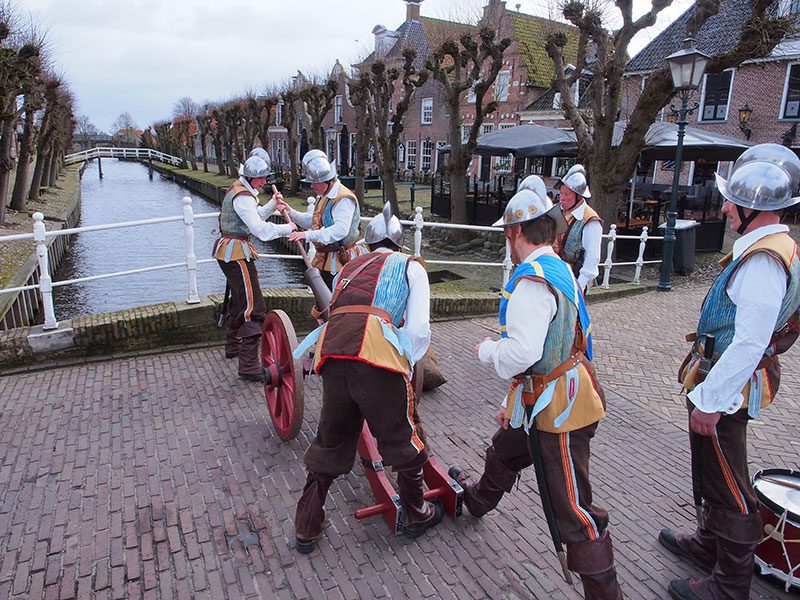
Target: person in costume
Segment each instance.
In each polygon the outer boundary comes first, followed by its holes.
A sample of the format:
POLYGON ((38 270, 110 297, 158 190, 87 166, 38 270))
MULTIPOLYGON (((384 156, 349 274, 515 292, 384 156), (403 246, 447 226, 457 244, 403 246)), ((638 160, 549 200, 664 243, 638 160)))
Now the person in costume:
POLYGON ((558 239, 558 253, 571 267, 581 289, 584 293, 592 286, 599 273, 599 268, 603 222, 597 213, 587 202, 591 195, 584 166, 576 163, 557 183, 560 197, 560 205, 568 224, 568 231, 558 239))
POLYGON ((330 288, 334 277, 349 260, 368 251, 363 244, 357 243, 360 237, 360 210, 358 200, 354 193, 343 185, 338 179, 335 167, 329 162, 325 153, 320 150, 311 150, 302 158, 303 181, 310 184, 316 195, 316 202, 313 215, 296 210, 284 203, 280 203, 279 210, 287 209, 291 220, 308 231, 297 231, 290 236, 290 241, 307 241, 314 244, 316 251, 312 266, 319 268, 326 283, 330 288))
POLYGON ((670 596, 682 600, 749 599, 755 549, 765 534, 748 468, 746 442, 748 422, 772 402, 779 386, 780 370, 777 355, 787 349, 797 338, 800 300, 800 264, 795 243, 780 220, 783 210, 800 202, 800 161, 791 150, 776 144, 760 144, 749 149, 736 161, 728 181, 716 174, 717 186, 725 201, 721 212, 727 215, 731 229, 741 236, 734 243, 732 252, 721 261, 723 270, 711 286, 702 306, 696 332, 686 337, 694 344, 679 372, 679 379, 687 391, 692 459, 692 477, 699 522, 693 534, 682 534, 666 528, 658 535, 661 543, 676 554, 692 561, 711 574, 701 579, 681 579, 670 582, 670 596))
POLYGON ((478 347, 478 360, 493 366, 500 377, 512 379, 509 391, 496 416, 499 426, 486 453, 484 471, 477 482, 457 464, 448 471, 465 490, 464 502, 471 514, 479 518, 495 508, 505 493, 511 491, 521 471, 534 464, 540 489, 544 483, 553 513, 547 517, 567 546, 566 567, 581 575, 586 598, 601 600, 622 598, 614 565, 607 511, 594 503, 589 478, 590 442, 605 411, 604 397, 592 367, 591 325, 581 292, 569 266, 552 249, 557 236, 568 228, 560 208, 543 194, 525 188, 513 196, 497 226, 503 226, 516 268, 502 295, 499 318, 502 335, 500 341, 484 340, 478 347))
POLYGON ((244 164, 239 179, 231 185, 223 199, 219 219, 220 234, 214 245, 212 253, 225 276, 230 290, 230 299, 228 304, 225 354, 226 358, 239 358, 238 375, 244 379, 252 381, 263 381, 263 370, 258 357, 261 329, 266 310, 259 283, 255 260, 259 257, 250 240, 252 234, 264 242, 289 235, 297 228, 294 224, 276 224, 264 221, 277 210, 278 198, 273 198, 264 206, 258 206, 258 192, 266 183, 270 170, 269 155, 266 160, 258 156, 251 156, 244 164))
POLYGON ((317 433, 306 453, 307 480, 296 510, 295 528, 298 552, 312 553, 323 528, 325 501, 329 487, 337 476, 348 473, 353 467, 358 440, 365 420, 376 439, 385 464, 392 465, 397 475, 400 502, 405 516, 403 531, 407 536, 417 537, 441 521, 444 511, 440 501, 428 502, 423 499, 423 466, 428 460, 425 436, 417 415, 411 380, 414 364, 422 358, 430 343, 429 305, 430 295, 427 273, 418 258, 402 253, 403 231, 399 220, 391 214, 391 207, 387 202, 382 212, 370 221, 364 237, 370 252, 351 259, 336 276, 328 321, 307 337, 293 353, 297 359, 315 344, 314 371, 321 375, 323 383, 323 400, 317 433))

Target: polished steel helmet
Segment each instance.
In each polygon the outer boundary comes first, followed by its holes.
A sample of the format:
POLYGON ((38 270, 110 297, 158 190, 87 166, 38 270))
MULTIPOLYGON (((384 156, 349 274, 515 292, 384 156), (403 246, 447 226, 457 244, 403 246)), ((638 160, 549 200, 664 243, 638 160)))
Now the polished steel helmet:
POLYGON ((547 196, 547 190, 546 185, 542 179, 542 178, 537 175, 530 175, 520 182, 517 191, 521 191, 527 189, 535 192, 541 196, 547 196))
POLYGON ((493 226, 505 227, 523 223, 547 215, 556 222, 556 236, 567 231, 568 226, 559 205, 553 203, 547 195, 538 193, 530 189, 524 189, 519 191, 509 200, 502 218, 495 222, 493 226))
POLYGON ((793 181, 793 195, 797 195, 797 192, 800 187, 800 159, 791 149, 779 144, 771 143, 759 144, 747 149, 735 162, 730 174, 735 172, 739 167, 747 163, 755 161, 762 161, 776 164, 784 168, 789 174, 793 181))
POLYGON ((249 157, 257 156, 263 159, 267 164, 269 169, 271 170, 271 159, 269 154, 264 148, 260 147, 254 147, 249 154, 249 157))
POLYGON ((403 228, 398 218, 392 214, 390 202, 386 202, 383 209, 382 213, 372 218, 367 227, 364 238, 365 243, 370 244, 374 244, 386 239, 401 247, 403 246, 404 233, 403 228))
POLYGON ((270 168, 268 163, 262 158, 258 156, 250 156, 245 162, 242 171, 243 177, 252 178, 267 177, 270 173, 270 168))
POLYGON ((328 160, 324 152, 320 150, 311 150, 302 158, 302 166, 304 177, 303 181, 307 183, 325 183, 337 177, 335 168, 328 160))
POLYGON ((715 173, 717 188, 724 198, 741 207, 761 211, 777 211, 794 205, 800 202, 800 196, 796 196, 797 188, 790 173, 782 166, 773 162, 752 160, 744 163, 734 169, 728 181, 715 173))
POLYGON ((565 186, 579 196, 587 199, 591 197, 590 190, 588 184, 588 178, 584 166, 580 164, 574 164, 563 177, 559 179, 559 183, 565 186))

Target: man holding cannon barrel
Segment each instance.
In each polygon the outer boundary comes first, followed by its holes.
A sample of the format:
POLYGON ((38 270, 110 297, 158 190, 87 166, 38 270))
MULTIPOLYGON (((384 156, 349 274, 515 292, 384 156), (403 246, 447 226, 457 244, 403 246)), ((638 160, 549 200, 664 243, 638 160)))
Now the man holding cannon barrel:
POLYGON ((503 337, 498 341, 484 340, 477 349, 480 361, 494 365, 499 376, 512 379, 509 392, 496 417, 500 425, 486 453, 484 472, 477 482, 458 466, 452 466, 449 472, 465 490, 464 502, 471 514, 479 518, 497 506, 503 495, 512 490, 521 470, 533 464, 545 515, 566 580, 571 582, 570 570, 581 574, 586 599, 615 600, 623 598, 616 577, 607 511, 593 503, 589 474, 590 442, 604 413, 604 397, 591 364, 591 326, 582 295, 569 266, 553 252, 553 242, 568 227, 560 208, 534 187, 517 192, 508 204, 503 217, 494 225, 503 227, 516 268, 502 295, 499 318, 503 337), (561 545, 566 542, 566 557, 561 545))
POLYGON ((387 202, 383 211, 369 222, 365 236, 370 252, 352 259, 342 269, 335 281, 329 320, 304 340, 295 351, 296 358, 316 342, 314 370, 323 377, 323 400, 317 433, 306 453, 307 480, 297 507, 295 525, 298 552, 312 553, 322 531, 325 513, 323 508, 329 487, 337 476, 348 473, 352 468, 364 420, 377 440, 378 448, 385 463, 393 466, 397 476, 400 503, 405 517, 403 532, 409 537, 417 537, 441 521, 444 511, 440 501, 429 502, 423 499, 423 467, 428 459, 425 436, 418 418, 410 376, 415 363, 423 357, 430 343, 429 305, 430 295, 427 273, 417 258, 401 253, 403 234, 402 226, 387 202))
POLYGON ((694 345, 679 371, 679 380, 687 390, 694 494, 699 524, 694 534, 681 534, 666 528, 658 535, 661 543, 676 554, 689 559, 711 574, 700 580, 673 580, 669 587, 671 597, 683 600, 749 599, 756 546, 764 536, 757 497, 749 476, 746 449, 747 423, 771 403, 778 388, 780 371, 777 355, 785 351, 798 337, 798 308, 800 304, 800 264, 795 243, 780 220, 782 210, 800 202, 800 161, 790 149, 776 144, 761 144, 748 149, 736 162, 728 180, 717 175, 717 187, 726 201, 721 212, 727 215, 732 230, 741 236, 721 263, 723 270, 711 287, 703 303, 696 332, 686 337, 694 345))
POLYGON ((367 248, 358 242, 360 235, 360 212, 358 200, 354 193, 344 186, 338 179, 335 167, 329 162, 325 153, 320 150, 311 150, 302 158, 303 181, 310 184, 316 195, 316 202, 313 215, 296 210, 281 201, 279 210, 287 210, 292 221, 308 231, 296 231, 289 237, 290 241, 307 241, 314 244, 316 251, 312 266, 319 269, 326 284, 331 287, 333 278, 349 260, 367 252, 367 248))
POLYGON ((263 382, 263 370, 258 354, 261 331, 266 309, 259 283, 255 260, 259 257, 249 238, 252 234, 264 242, 289 235, 298 228, 293 224, 276 224, 264 221, 276 211, 278 203, 276 197, 264 206, 259 206, 257 198, 260 190, 266 183, 270 170, 269 155, 263 150, 265 156, 251 155, 244 164, 239 179, 228 189, 222 203, 219 220, 220 234, 214 245, 213 254, 226 278, 230 295, 227 304, 227 320, 225 358, 239 357, 238 374, 245 380, 263 382))

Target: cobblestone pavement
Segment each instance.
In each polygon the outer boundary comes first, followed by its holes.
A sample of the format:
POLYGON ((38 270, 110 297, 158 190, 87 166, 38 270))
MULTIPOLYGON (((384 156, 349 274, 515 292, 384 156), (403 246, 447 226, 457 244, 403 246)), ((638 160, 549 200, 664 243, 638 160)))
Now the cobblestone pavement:
MULTIPOLYGON (((567 586, 559 575, 532 476, 528 471, 496 511, 481 519, 450 519, 415 542, 388 535, 382 520, 355 521, 353 510, 372 501, 365 477, 358 471, 335 481, 328 502, 329 525, 317 551, 308 557, 295 553, 292 518, 304 477, 302 455, 314 431, 320 406, 320 381, 311 378, 306 387, 306 419, 298 439, 283 444, 274 434, 260 387, 238 381, 233 362, 223 360, 221 347, 83 365, 0 379, 0 599, 11 598, 458 598, 581 598, 580 589, 567 586)), ((662 526, 690 527, 692 515, 685 414, 674 373, 686 349, 682 334, 692 329, 705 288, 689 287, 668 294, 651 293, 593 306, 597 361, 609 402, 609 413, 592 445, 595 501, 609 508, 621 581, 628 599, 663 599, 670 578, 700 574, 659 547, 655 537, 662 526)), ((504 383, 473 358, 473 346, 488 333, 469 320, 434 324, 434 345, 450 383, 425 397, 420 410, 434 451, 445 464, 455 461, 479 470, 504 383)), ((778 466, 797 469, 800 446, 797 431, 800 353, 793 348, 784 360, 784 378, 778 403, 751 427, 751 467, 778 466)), ((752 598, 788 598, 781 589, 756 576, 752 598)))

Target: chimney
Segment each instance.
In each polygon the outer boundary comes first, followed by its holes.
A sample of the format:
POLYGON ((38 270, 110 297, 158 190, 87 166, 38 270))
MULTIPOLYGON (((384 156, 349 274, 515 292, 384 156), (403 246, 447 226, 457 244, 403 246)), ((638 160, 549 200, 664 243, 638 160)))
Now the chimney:
POLYGON ((420 5, 423 0, 404 0, 407 4, 407 12, 406 21, 420 21, 420 5))

